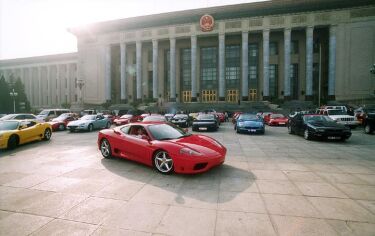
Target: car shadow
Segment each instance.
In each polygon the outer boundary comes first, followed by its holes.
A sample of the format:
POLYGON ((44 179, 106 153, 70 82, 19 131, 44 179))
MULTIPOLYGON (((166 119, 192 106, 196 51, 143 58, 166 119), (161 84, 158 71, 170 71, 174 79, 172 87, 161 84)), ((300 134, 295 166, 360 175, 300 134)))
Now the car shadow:
POLYGON ((7 156, 13 156, 22 151, 34 148, 37 148, 42 146, 47 145, 52 141, 50 140, 46 141, 42 140, 36 140, 38 141, 34 141, 20 145, 15 148, 10 150, 8 149, 0 149, 0 158, 7 156))
POLYGON ((174 173, 169 175, 163 175, 151 167, 122 158, 115 158, 107 159, 103 158, 101 161, 102 165, 109 171, 119 176, 125 180, 129 180, 139 182, 150 186, 158 191, 166 191, 174 194, 174 202, 178 204, 183 204, 191 201, 191 199, 201 202, 211 204, 221 203, 230 201, 235 198, 239 194, 245 192, 257 192, 257 188, 255 183, 256 177, 250 170, 241 169, 229 164, 225 164, 215 167, 207 172, 193 175, 189 174, 178 174, 174 173), (253 189, 253 191, 248 190, 253 189))

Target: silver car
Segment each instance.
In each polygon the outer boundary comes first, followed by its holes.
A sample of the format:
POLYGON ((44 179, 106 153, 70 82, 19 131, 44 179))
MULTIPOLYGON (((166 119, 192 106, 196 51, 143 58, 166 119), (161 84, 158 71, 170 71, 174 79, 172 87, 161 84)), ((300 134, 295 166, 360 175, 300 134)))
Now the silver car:
POLYGON ((68 123, 67 127, 71 133, 72 132, 82 130, 91 132, 91 131, 95 129, 110 128, 111 124, 110 120, 109 120, 105 117, 102 115, 98 114, 96 115, 86 115, 82 117, 78 120, 72 121, 68 123))

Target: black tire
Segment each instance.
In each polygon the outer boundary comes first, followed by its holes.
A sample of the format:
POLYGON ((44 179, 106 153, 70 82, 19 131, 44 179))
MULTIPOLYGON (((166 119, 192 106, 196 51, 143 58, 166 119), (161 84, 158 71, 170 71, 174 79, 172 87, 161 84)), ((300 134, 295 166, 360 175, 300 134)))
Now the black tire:
POLYGON ((48 129, 45 129, 43 137, 43 140, 46 141, 50 140, 51 136, 52 136, 52 132, 51 129, 47 128, 48 129))
POLYGON ((309 129, 305 129, 304 132, 304 138, 307 140, 311 140, 311 135, 309 131, 307 130, 309 129))
POLYGON ((109 129, 111 127, 111 123, 109 122, 107 123, 105 128, 109 129))
POLYGON ((370 134, 373 133, 373 129, 371 128, 370 124, 366 124, 364 127, 364 131, 366 134, 370 134))
POLYGON ((64 131, 66 128, 64 124, 60 124, 58 128, 59 131, 64 131))
POLYGON ((94 125, 90 124, 88 126, 88 132, 94 131, 93 130, 93 126, 94 125))
POLYGON ((173 160, 166 151, 162 150, 156 151, 153 157, 153 164, 156 170, 161 173, 167 175, 173 173, 174 169, 174 165, 173 160), (169 163, 171 164, 168 164, 169 163))
POLYGON ((14 135, 12 135, 8 140, 7 149, 11 150, 16 148, 18 146, 19 140, 18 136, 14 135))
POLYGON ((104 158, 108 159, 112 157, 111 147, 109 141, 105 138, 103 138, 100 143, 100 149, 101 153, 104 158))

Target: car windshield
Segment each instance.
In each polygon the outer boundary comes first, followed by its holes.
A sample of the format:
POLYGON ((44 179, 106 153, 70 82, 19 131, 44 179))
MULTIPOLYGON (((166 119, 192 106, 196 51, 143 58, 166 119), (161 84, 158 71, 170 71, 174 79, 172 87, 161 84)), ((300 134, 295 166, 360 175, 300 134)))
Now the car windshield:
POLYGON ((80 118, 82 120, 95 120, 96 119, 96 115, 86 115, 80 118))
POLYGON ((241 114, 238 119, 239 120, 254 121, 258 121, 259 119, 259 117, 255 115, 249 114, 241 114))
POLYGON ((343 111, 338 109, 336 110, 337 109, 333 110, 327 110, 328 115, 345 115, 347 114, 343 111))
POLYGON ((214 119, 214 115, 210 114, 202 114, 198 116, 197 119, 200 120, 210 120, 214 119))
POLYGON ((128 115, 124 115, 119 118, 127 119, 132 117, 134 115, 132 115, 126 114, 128 115))
POLYGON ((271 118, 275 119, 276 118, 284 118, 285 116, 281 114, 273 114, 272 113, 271 118))
POLYGON ((10 115, 6 115, 0 118, 0 120, 8 120, 12 119, 17 115, 13 114, 8 114, 10 115))
POLYGON ((165 140, 176 139, 187 136, 192 135, 185 132, 181 129, 177 127, 172 126, 167 124, 159 124, 157 125, 150 125, 149 128, 148 128, 153 137, 157 140, 165 140))
POLYGON ((68 117, 69 117, 69 114, 68 113, 64 113, 54 119, 55 120, 63 121, 64 120, 68 117))
POLYGON ((43 115, 44 116, 48 115, 50 111, 48 110, 44 110, 40 112, 39 115, 43 115))
POLYGON ((166 120, 165 117, 161 116, 150 116, 146 117, 142 120, 145 121, 164 121, 166 120))
POLYGON ((184 114, 178 114, 173 117, 179 119, 185 118, 188 118, 188 115, 184 114))
POLYGON ((17 121, 2 121, 4 122, 0 122, 0 131, 10 130, 14 130, 18 128, 19 122, 17 121))
POLYGON ((327 116, 321 115, 306 115, 302 117, 304 118, 303 119, 307 122, 316 121, 322 121, 320 122, 329 121, 333 121, 332 119, 327 116))

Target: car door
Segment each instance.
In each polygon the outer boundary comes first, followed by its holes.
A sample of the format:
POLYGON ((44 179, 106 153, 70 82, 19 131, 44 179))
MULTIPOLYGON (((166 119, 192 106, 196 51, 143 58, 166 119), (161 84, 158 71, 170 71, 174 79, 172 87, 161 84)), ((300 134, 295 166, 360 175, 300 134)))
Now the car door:
POLYGON ((42 124, 38 124, 34 121, 25 121, 21 122, 21 129, 19 132, 20 139, 20 143, 24 143, 29 142, 40 139, 41 135, 40 131, 37 126, 41 125, 42 124))
POLYGON ((151 146, 152 146, 150 141, 137 137, 137 131, 140 127, 144 129, 144 127, 140 125, 132 125, 129 130, 129 133, 126 138, 127 138, 127 142, 129 146, 127 152, 129 156, 129 158, 137 161, 142 163, 149 164, 150 157, 152 150, 151 146))

